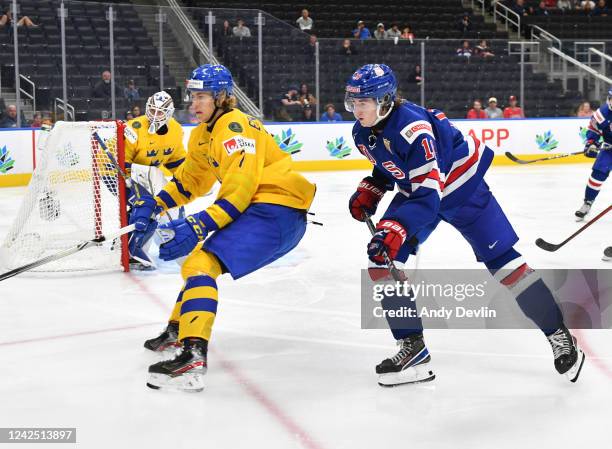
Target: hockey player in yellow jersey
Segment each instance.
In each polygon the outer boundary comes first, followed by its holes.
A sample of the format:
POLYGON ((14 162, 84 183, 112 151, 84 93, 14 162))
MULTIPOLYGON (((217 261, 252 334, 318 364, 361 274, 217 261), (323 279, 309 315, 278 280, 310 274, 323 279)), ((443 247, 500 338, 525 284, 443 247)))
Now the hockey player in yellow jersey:
MULTIPOLYGON (((166 91, 159 91, 147 99, 145 110, 145 114, 129 121, 124 128, 125 156, 126 173, 133 178, 132 182, 142 185, 153 194, 156 190, 150 181, 157 178, 163 184, 165 179, 158 167, 163 166, 173 174, 185 160, 186 154, 183 142, 183 131, 181 125, 173 118, 174 108, 172 97, 166 91), (149 167, 144 173, 143 167, 149 167), (136 173, 132 174, 132 166, 136 173), (143 175, 144 180, 138 175, 143 175)), ((154 265, 147 253, 148 243, 155 231, 151 230, 145 234, 131 234, 129 244, 131 269, 142 270, 154 269, 154 265)), ((131 205, 135 199, 134 192, 128 187, 128 200, 131 205)))
POLYGON ((208 192, 214 183, 219 181, 221 186, 215 203, 199 213, 159 226, 158 230, 164 242, 160 247, 160 259, 169 260, 187 256, 182 266, 183 287, 179 293, 167 327, 159 337, 145 341, 145 348, 160 352, 173 345, 181 348, 173 359, 157 363, 149 367, 148 387, 198 391, 203 388, 203 377, 207 368, 207 349, 217 308, 218 296, 216 278, 223 273, 230 273, 235 280, 276 260, 294 248, 305 234, 306 215, 315 194, 315 186, 298 173, 291 171, 291 157, 281 150, 259 121, 235 108, 235 98, 232 94, 233 82, 231 74, 224 66, 206 64, 194 70, 187 81, 196 115, 200 123, 191 133, 186 160, 174 174, 174 178, 154 198, 146 197, 137 202, 131 221, 141 233, 155 227, 154 215, 187 203, 208 192))

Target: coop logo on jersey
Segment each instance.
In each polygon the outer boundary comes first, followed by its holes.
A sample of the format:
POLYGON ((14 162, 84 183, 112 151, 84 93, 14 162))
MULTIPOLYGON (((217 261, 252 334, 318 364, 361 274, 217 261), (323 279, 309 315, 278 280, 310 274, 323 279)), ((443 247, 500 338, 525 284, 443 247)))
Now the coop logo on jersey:
POLYGON ((411 145, 413 143, 420 134, 429 134, 432 138, 434 136, 431 124, 429 122, 422 120, 418 120, 410 124, 403 129, 402 129, 401 133, 411 145))
POLYGON ((10 157, 8 150, 6 146, 0 148, 0 174, 6 174, 10 170, 14 168, 15 160, 10 157))
POLYGON ((553 150, 557 148, 560 143, 553 137, 552 131, 548 130, 543 135, 536 134, 536 143, 539 149, 548 152, 553 150))
POLYGON ((326 147, 327 150, 332 157, 340 159, 347 157, 351 153, 351 149, 346 143, 344 137, 339 137, 327 142, 326 147))
POLYGON ((296 137, 291 128, 287 128, 289 129, 282 130, 280 135, 273 135, 274 140, 280 148, 283 151, 290 154, 294 154, 301 151, 303 144, 297 141, 296 137))
POLYGON ((228 154, 228 156, 232 154, 237 151, 245 151, 246 153, 255 154, 255 150, 256 146, 255 144, 255 140, 243 137, 243 136, 238 135, 226 140, 222 144, 228 154))

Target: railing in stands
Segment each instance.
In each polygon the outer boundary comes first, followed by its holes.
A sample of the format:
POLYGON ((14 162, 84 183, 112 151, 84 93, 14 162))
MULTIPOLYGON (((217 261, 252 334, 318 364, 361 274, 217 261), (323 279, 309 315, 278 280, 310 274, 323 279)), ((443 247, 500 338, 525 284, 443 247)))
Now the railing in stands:
POLYGON ((510 31, 510 25, 514 25, 517 29, 517 32, 520 37, 521 23, 521 16, 506 6, 499 3, 498 1, 493 4, 493 11, 494 19, 497 20, 499 16, 503 23, 504 23, 506 31, 510 31))
POLYGON ((64 116, 64 120, 75 121, 75 110, 74 106, 68 103, 64 103, 62 99, 56 97, 54 100, 54 113, 57 118, 59 111, 63 112, 64 116))
POLYGON ((589 100, 599 100, 601 97, 601 88, 608 85, 612 85, 612 79, 601 74, 596 70, 555 48, 548 48, 551 58, 549 78, 561 78, 564 91, 568 91, 568 78, 574 78, 578 80, 578 87, 580 91, 587 95, 591 94, 589 100), (591 76, 595 81, 595 89, 589 89, 586 93, 584 89, 584 79, 591 76), (568 64, 576 68, 574 70, 568 70, 568 64))
POLYGON ((20 82, 19 89, 22 94, 23 94, 32 101, 33 106, 33 110, 35 113, 36 109, 36 87, 35 83, 28 78, 22 74, 19 75, 19 76, 21 80, 25 81, 31 88, 32 89, 31 93, 26 91, 22 86, 20 82))
MULTIPOLYGON (((169 14, 169 23, 176 29, 182 29, 188 34, 194 45, 208 63, 219 64, 219 62, 213 53, 213 50, 208 48, 198 31, 177 2, 176 0, 166 0, 173 14, 169 14)), ((234 93, 245 112, 257 117, 262 117, 261 111, 241 89, 235 86, 234 93)), ((200 60, 196 63, 202 63, 200 60)))
POLYGON ((532 41, 540 41, 545 40, 551 43, 552 46, 556 44, 558 49, 562 51, 562 41, 551 33, 536 25, 531 25, 530 36, 532 41))
POLYGON ((586 63, 589 61, 589 48, 594 47, 599 47, 601 51, 605 51, 606 47, 605 42, 599 41, 574 41, 574 51, 573 56, 581 62, 586 63))
POLYGON ((593 47, 588 47, 588 65, 591 66, 593 64, 591 55, 594 54, 600 58, 600 68, 601 66, 600 73, 604 76, 606 76, 606 65, 605 61, 612 62, 612 56, 608 55, 605 53, 593 47))

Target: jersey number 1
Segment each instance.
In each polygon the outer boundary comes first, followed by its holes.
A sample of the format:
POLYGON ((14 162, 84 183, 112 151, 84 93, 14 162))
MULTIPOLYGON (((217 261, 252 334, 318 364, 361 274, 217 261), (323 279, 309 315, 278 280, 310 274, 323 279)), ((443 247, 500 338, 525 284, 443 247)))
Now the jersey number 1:
POLYGON ((425 151, 425 157, 427 161, 431 160, 435 158, 435 148, 433 142, 430 143, 425 137, 422 141, 422 145, 425 151))

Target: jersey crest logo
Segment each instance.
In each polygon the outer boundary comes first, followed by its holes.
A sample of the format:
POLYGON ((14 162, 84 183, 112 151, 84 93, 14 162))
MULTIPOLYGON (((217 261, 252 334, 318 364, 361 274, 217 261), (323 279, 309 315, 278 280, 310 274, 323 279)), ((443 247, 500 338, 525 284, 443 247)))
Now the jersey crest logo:
POLYGON ((158 151, 156 150, 150 150, 146 152, 148 158, 149 157, 156 157, 158 153, 158 151))
POLYGON ((132 126, 134 129, 138 129, 141 128, 141 123, 137 121, 135 121, 132 125, 132 126))
POLYGON ((404 137, 410 144, 414 143, 417 137, 422 134, 427 134, 434 138, 433 130, 431 124, 427 121, 422 120, 418 120, 407 125, 401 132, 404 137))
POLYGON ((167 156, 172 154, 173 150, 172 148, 167 148, 169 149, 164 149, 163 152, 164 155, 167 156))
POLYGON ((229 129, 234 132, 239 133, 243 132, 243 129, 241 125, 237 122, 231 122, 228 126, 229 129))

